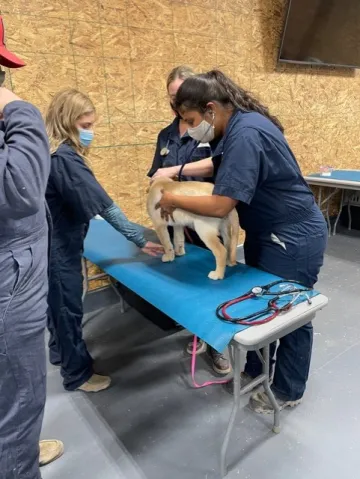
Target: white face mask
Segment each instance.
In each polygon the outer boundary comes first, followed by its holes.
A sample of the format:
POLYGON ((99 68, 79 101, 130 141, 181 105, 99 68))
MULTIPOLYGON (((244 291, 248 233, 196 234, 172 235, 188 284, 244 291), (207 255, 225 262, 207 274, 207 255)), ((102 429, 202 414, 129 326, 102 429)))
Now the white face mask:
POLYGON ((214 114, 213 119, 211 124, 205 120, 202 120, 198 126, 193 128, 188 128, 187 132, 191 138, 195 139, 195 140, 200 142, 205 143, 211 142, 214 138, 215 136, 215 132, 213 124, 214 122, 215 115, 214 114))

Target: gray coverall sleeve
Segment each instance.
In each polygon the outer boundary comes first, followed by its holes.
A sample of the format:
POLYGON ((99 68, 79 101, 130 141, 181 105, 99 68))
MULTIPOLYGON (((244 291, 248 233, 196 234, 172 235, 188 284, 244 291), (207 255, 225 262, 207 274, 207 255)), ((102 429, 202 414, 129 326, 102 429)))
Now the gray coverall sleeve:
POLYGON ((0 138, 0 216, 16 219, 27 217, 37 213, 44 202, 44 197, 50 169, 50 151, 45 126, 40 113, 36 107, 23 101, 15 101, 8 104, 4 109, 4 120, 1 125, 0 138))

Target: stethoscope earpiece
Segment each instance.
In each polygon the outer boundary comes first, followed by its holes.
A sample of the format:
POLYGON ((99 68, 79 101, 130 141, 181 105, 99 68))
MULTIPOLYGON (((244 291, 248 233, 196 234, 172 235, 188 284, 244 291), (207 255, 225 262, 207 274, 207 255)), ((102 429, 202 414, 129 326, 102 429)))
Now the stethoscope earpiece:
POLYGON ((167 147, 163 147, 160 152, 161 157, 162 156, 166 156, 168 155, 170 151, 167 147))

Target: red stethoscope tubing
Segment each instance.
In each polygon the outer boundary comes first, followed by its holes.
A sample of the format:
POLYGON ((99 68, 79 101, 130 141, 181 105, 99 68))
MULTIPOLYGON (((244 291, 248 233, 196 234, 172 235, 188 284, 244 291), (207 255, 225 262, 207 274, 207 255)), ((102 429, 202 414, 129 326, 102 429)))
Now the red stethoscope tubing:
POLYGON ((268 307, 254 315, 262 316, 268 313, 272 313, 264 319, 259 319, 257 320, 249 318, 240 319, 233 318, 227 313, 227 309, 232 306, 239 303, 249 299, 255 298, 256 294, 250 293, 243 296, 229 301, 222 305, 221 310, 222 317, 221 319, 240 325, 252 326, 265 324, 271 321, 275 318, 281 313, 290 310, 293 304, 292 300, 286 305, 280 308, 276 305, 276 301, 280 298, 275 296, 268 304, 268 307))
MULTIPOLYGON (((273 313, 266 318, 257 320, 250 321, 252 320, 239 320, 233 322, 242 325, 260 325, 265 324, 269 322, 275 318, 281 312, 276 308, 273 313)), ((255 297, 252 293, 241 298, 232 300, 227 303, 221 308, 221 312, 225 320, 233 321, 233 318, 227 314, 226 310, 231 306, 239 303, 248 299, 255 297)), ((264 314, 269 311, 268 309, 264 310, 264 314)))

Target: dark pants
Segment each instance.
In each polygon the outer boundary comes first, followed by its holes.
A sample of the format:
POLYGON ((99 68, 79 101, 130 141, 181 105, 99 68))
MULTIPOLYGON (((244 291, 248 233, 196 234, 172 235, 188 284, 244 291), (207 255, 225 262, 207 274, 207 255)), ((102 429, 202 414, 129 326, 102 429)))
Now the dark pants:
MULTIPOLYGON (((283 245, 276 244, 270 234, 260 237, 248 234, 244 246, 246 264, 258 268, 286 279, 296 280, 309 287, 313 287, 317 281, 319 271, 323 263, 324 252, 327 244, 327 228, 321 213, 315 209, 314 213, 308 221, 294 225, 289 225, 274 233, 283 245)), ((281 339, 277 350, 274 379, 272 388, 278 399, 296 401, 304 395, 310 367, 313 338, 313 328, 311 322, 281 339)), ((258 376, 262 370, 261 364, 255 352, 248 352, 245 372, 252 377, 258 376)), ((276 345, 272 344, 270 350, 274 368, 274 358, 276 345)))
POLYGON ((44 333, 46 324, 47 296, 47 239, 46 234, 44 238, 29 246, 9 252, 0 253, 0 426, 0 479, 40 479, 39 462, 39 444, 46 394, 46 367, 44 333))
POLYGON ((61 374, 64 379, 63 383, 66 390, 75 390, 89 379, 93 373, 92 359, 88 351, 82 333, 83 305, 82 301, 83 281, 81 261, 82 251, 79 247, 71 248, 71 244, 65 247, 59 245, 53 237, 50 258, 50 273, 48 303, 48 327, 50 334, 49 346, 50 350, 50 363, 61 366, 61 374))

